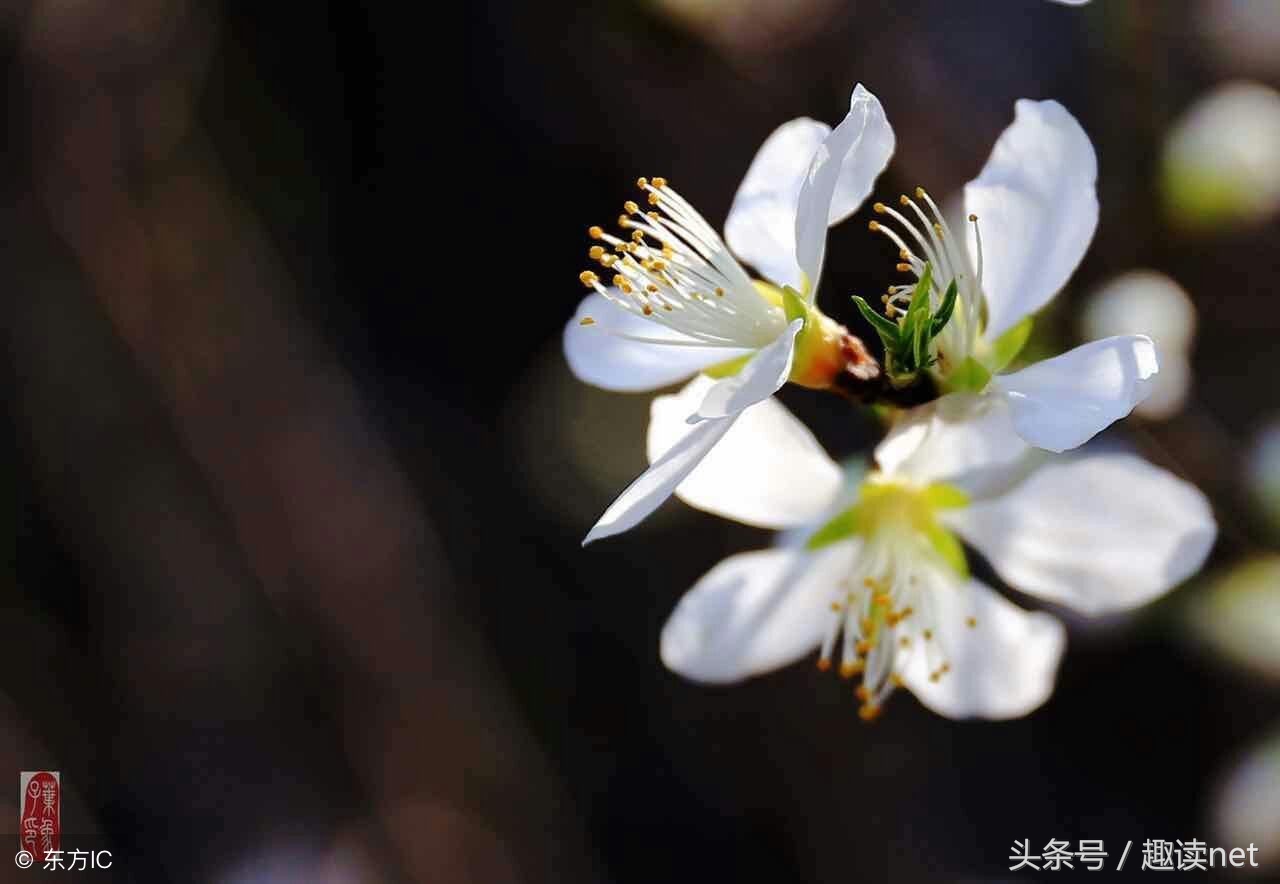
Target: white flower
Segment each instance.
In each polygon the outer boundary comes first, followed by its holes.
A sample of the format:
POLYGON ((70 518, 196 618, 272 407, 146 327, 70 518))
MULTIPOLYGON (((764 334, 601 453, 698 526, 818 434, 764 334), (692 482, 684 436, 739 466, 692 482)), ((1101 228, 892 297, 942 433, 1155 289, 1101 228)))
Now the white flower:
POLYGON ((1162 188, 1166 206, 1174 220, 1187 227, 1208 229, 1266 221, 1280 209, 1280 93, 1265 84, 1246 81, 1224 83, 1197 100, 1172 126, 1165 140, 1161 161, 1162 188))
MULTIPOLYGON (((1057 101, 1017 101, 1015 119, 997 141, 981 174, 966 186, 964 243, 924 189, 900 198, 901 211, 877 202, 875 212, 893 219, 893 224, 871 221, 871 229, 887 236, 899 248, 899 270, 920 279, 927 265, 932 269, 931 304, 938 306, 953 279, 959 294, 951 320, 934 341, 931 355, 937 360, 931 369, 943 390, 981 391, 1009 410, 1015 431, 1030 445, 1057 452, 1077 447, 1142 402, 1158 369, 1155 347, 1146 335, 1128 335, 1097 340, 1014 373, 1000 374, 1026 342, 1032 314, 1048 303, 1067 281, 1088 248, 1098 221, 1097 162, 1091 141, 1075 119, 1057 101)), ((905 311, 916 285, 891 286, 884 300, 889 317, 905 311)), ((863 304, 863 313, 875 321, 875 314, 863 304)))
POLYGON ((864 365, 878 369, 857 340, 817 310, 814 301, 825 249, 826 229, 858 209, 893 152, 894 138, 878 99, 859 84, 852 94, 849 115, 834 129, 809 119, 795 119, 776 130, 760 148, 732 204, 726 224, 727 246, 700 214, 663 179, 639 179, 649 210, 629 201, 619 222, 621 237, 593 226, 591 257, 613 276, 609 287, 591 270, 580 277, 594 292, 584 300, 563 334, 565 353, 572 370, 580 379, 612 391, 655 390, 705 370, 731 375, 710 386, 688 419, 698 424, 679 445, 630 485, 597 522, 584 543, 629 529, 654 510, 724 434, 741 411, 768 398, 787 381, 821 389, 839 382, 839 375, 858 375, 864 365), (772 285, 753 280, 729 249, 772 280, 772 285))
MULTIPOLYGON (((676 492, 691 505, 750 524, 789 530, 778 547, 731 556, 710 570, 681 600, 661 633, 661 657, 669 668, 698 682, 729 683, 774 669, 818 650, 821 669, 837 661, 844 677, 861 674, 862 715, 873 718, 895 686, 906 686, 928 707, 946 716, 1004 718, 1026 714, 1049 696, 1065 640, 1064 627, 1051 615, 1024 611, 969 574, 961 538, 982 554, 1000 577, 1023 592, 1091 614, 1128 609, 1152 600, 1201 567, 1217 532, 1208 502, 1196 488, 1130 454, 1099 454, 1060 459, 1029 453, 1008 430, 1009 415, 987 398, 971 395, 949 397, 909 412, 876 450, 877 468, 864 477, 851 500, 843 475, 804 426, 774 399, 749 412, 676 492)), ((689 429, 681 419, 710 382, 698 378, 679 394, 655 399, 649 434, 650 457, 657 459, 689 429)))
POLYGON ((1135 407, 1135 412, 1147 418, 1160 419, 1171 417, 1182 408, 1191 386, 1191 369, 1190 358, 1196 323, 1196 311, 1191 299, 1178 283, 1164 274, 1148 270, 1133 270, 1116 277, 1089 295, 1081 316, 1081 327, 1085 337, 1094 338, 1120 334, 1144 333, 1151 337, 1160 354, 1160 371, 1151 381, 1151 394, 1135 407))

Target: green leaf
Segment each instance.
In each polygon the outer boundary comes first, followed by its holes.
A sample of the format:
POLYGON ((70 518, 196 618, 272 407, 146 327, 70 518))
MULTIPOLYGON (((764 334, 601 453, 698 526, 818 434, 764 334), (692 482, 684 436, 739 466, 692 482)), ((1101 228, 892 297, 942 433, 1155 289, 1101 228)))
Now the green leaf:
POLYGON ((947 379, 947 388, 952 391, 962 391, 979 392, 984 389, 991 379, 991 372, 974 358, 969 356, 947 379))
POLYGON ((1033 325, 1032 316, 1028 316, 1004 332, 995 342, 992 347, 991 357, 986 363, 991 374, 998 373, 1010 364, 1021 351, 1029 339, 1033 325))
POLYGON ((809 313, 809 306, 801 294, 788 285, 783 287, 783 305, 788 324, 797 318, 807 320, 809 313))
POLYGON ((951 569, 964 579, 970 575, 967 559, 962 545, 953 533, 938 523, 934 522, 923 529, 931 545, 951 569))
POLYGON ((844 539, 853 535, 857 529, 857 505, 841 512, 831 519, 816 531, 806 542, 805 547, 809 550, 817 550, 844 539))
POLYGON ((900 331, 896 323, 874 310, 862 297, 854 295, 853 300, 855 305, 864 318, 871 324, 883 341, 887 351, 899 347, 900 331))
POLYGON ((945 327, 953 312, 958 295, 957 282, 953 280, 947 290, 937 312, 934 314, 930 331, 930 338, 936 337, 945 327))

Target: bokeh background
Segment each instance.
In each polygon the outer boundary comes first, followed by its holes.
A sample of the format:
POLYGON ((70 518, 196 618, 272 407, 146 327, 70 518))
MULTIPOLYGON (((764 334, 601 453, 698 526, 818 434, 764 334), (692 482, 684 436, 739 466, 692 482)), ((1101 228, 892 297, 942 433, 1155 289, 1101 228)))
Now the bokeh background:
MULTIPOLYGON (((1037 0, 632 0, 292 6, 165 0, 7 0, 0 8, 6 116, 0 172, 8 435, 0 695, 0 764, 16 781, 0 803, 0 834, 16 832, 18 770, 62 770, 65 831, 113 850, 117 865, 98 879, 221 882, 1031 881, 1007 870, 1013 840, 1103 839, 1114 860, 1127 840, 1195 838, 1230 847, 1250 841, 1280 857, 1280 447, 1280 225, 1280 5, 1270 0, 1098 0, 1080 9, 1037 0), (849 685, 802 665, 729 689, 689 685, 660 666, 656 636, 679 595, 720 557, 767 543, 769 535, 668 504, 638 531, 581 550, 580 537, 642 465, 648 398, 595 392, 570 377, 558 342, 580 296, 589 224, 610 221, 637 175, 666 175, 718 225, 757 146, 776 125, 800 114, 836 122, 858 80, 880 96, 899 137, 880 195, 920 185, 942 197, 976 174, 1019 97, 1058 98, 1080 119, 1100 154, 1101 227, 1077 275, 1036 328, 1044 353, 1139 319, 1186 383, 1106 436, 1195 482, 1212 497, 1222 535, 1204 576, 1137 615, 1099 622, 1075 620, 1055 696, 1030 718, 1007 723, 948 722, 900 694, 872 727, 859 721, 849 685)), ((822 307, 859 330, 848 294, 880 291, 895 259, 861 214, 831 233, 822 307)), ((854 455, 875 439, 874 423, 836 400, 793 389, 783 395, 836 456, 854 455)))

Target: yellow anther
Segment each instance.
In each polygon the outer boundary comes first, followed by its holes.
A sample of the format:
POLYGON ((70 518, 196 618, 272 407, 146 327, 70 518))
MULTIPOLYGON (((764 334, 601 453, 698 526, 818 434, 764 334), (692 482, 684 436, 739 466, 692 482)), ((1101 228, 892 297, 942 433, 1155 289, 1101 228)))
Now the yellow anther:
POLYGON ((933 225, 934 230, 939 237, 943 236, 944 232, 942 227, 940 223, 935 222, 933 225))
POLYGON ((667 186, 667 180, 662 177, 654 177, 652 180, 653 187, 661 189, 667 186))
POLYGON ((901 675, 895 672, 890 675, 889 680, 894 686, 899 688, 904 686, 904 681, 901 675))
POLYGON ((857 642, 855 649, 857 654, 864 656, 870 652, 871 648, 870 642, 864 639, 857 642))
POLYGON ((903 620, 910 616, 914 613, 914 607, 909 606, 902 610, 900 615, 903 620))
POLYGON ((879 231, 880 227, 879 223, 872 219, 869 223, 868 227, 870 231, 875 232, 879 231))
POLYGON ((896 627, 901 620, 901 615, 896 612, 890 612, 886 617, 887 624, 891 627, 896 627))
POLYGON ((941 678, 941 673, 938 671, 934 671, 929 674, 929 678, 930 682, 934 683, 938 683, 941 678))
POLYGON ((646 291, 650 293, 657 293, 659 290, 658 286, 649 283, 646 287, 646 291))
POLYGON ((917 186, 914 191, 916 197, 920 199, 924 199, 926 192, 922 187, 917 186))
POLYGON ((717 297, 724 297, 725 293, 724 289, 719 287, 715 289, 715 293, 717 297))
POLYGON ((839 612, 843 610, 843 606, 840 602, 830 602, 830 607, 833 612, 839 612))
POLYGON ((978 216, 975 214, 970 214, 967 219, 971 222, 975 222, 978 220, 978 216))
POLYGON ((616 287, 622 288, 626 285, 626 281, 625 277, 620 274, 615 274, 612 279, 612 284, 616 287))
POLYGON ((664 310, 668 311, 669 312, 673 310, 674 308, 669 304, 664 303, 663 306, 664 310))
POLYGON ((644 244, 644 235, 643 231, 637 229, 633 231, 631 238, 634 243, 640 244, 644 244))
POLYGON ((591 247, 588 252, 590 259, 600 261, 606 252, 602 246, 597 245, 591 247))
POLYGON ((639 207, 636 202, 629 200, 624 203, 624 211, 628 214, 635 214, 639 213, 639 207))
POLYGON ((846 679, 851 678, 859 672, 859 663, 851 661, 844 661, 839 668, 839 674, 841 678, 846 679))
POLYGON ((664 270, 666 266, 665 262, 658 260, 654 260, 650 262, 651 264, 651 269, 655 271, 660 271, 664 270))
POLYGON ((643 189, 647 187, 648 183, 648 179, 644 177, 639 177, 636 182, 637 188, 643 189))
POLYGON ((585 316, 580 321, 580 325, 585 326, 595 325, 595 320, 589 316, 585 316))
POLYGON ((583 271, 579 276, 581 283, 585 286, 589 288, 594 286, 598 280, 597 276, 594 272, 587 270, 589 271, 583 271))
POLYGON ((966 618, 966 625, 970 628, 975 628, 977 625, 977 620, 974 616, 970 616, 966 618))
POLYGON ((869 690, 865 684, 860 684, 855 689, 855 696, 861 701, 865 703, 868 699, 870 695, 869 690))
POLYGON ((881 202, 877 202, 873 204, 873 211, 879 214, 883 214, 887 210, 885 205, 881 202))
POLYGON ((606 268, 611 268, 616 263, 617 259, 616 255, 606 254, 600 258, 600 263, 606 268))
POLYGON ((943 674, 949 673, 951 670, 951 666, 949 662, 944 662, 940 668, 940 672, 943 674))
POLYGON ((648 304, 643 305, 643 311, 644 315, 648 316, 653 313, 653 308, 648 304))
POLYGON ((662 199, 658 193, 651 191, 648 195, 647 200, 650 205, 658 205, 662 199))
POLYGON ((831 659, 823 657, 817 661, 817 667, 819 671, 825 672, 831 669, 831 659))
POLYGON ((911 642, 910 638, 907 636, 902 636, 899 640, 899 645, 903 648, 907 648, 910 646, 911 642))
POLYGON ((588 234, 590 238, 598 240, 604 237, 604 232, 602 228, 598 226, 591 226, 588 231, 588 234))
POLYGON ((899 199, 900 206, 906 207, 910 205, 910 199, 905 195, 901 195, 899 199))
POLYGON ((896 270, 899 272, 910 272, 912 269, 911 265, 907 263, 898 263, 896 266, 896 270))
POLYGON ((923 632, 923 637, 925 641, 930 641, 933 637, 933 633, 931 629, 925 629, 923 632))
POLYGON ((631 226, 631 222, 629 220, 626 215, 620 215, 617 222, 618 226, 625 229, 631 226))
POLYGON ((893 319, 896 315, 896 309, 893 305, 888 303, 888 297, 886 294, 885 299, 886 307, 885 312, 887 317, 893 319))
POLYGON ((881 592, 877 592, 873 597, 873 601, 874 605, 887 606, 891 605, 891 598, 887 593, 881 592))
POLYGON ((900 249, 899 256, 901 260, 906 261, 910 260, 910 252, 906 248, 900 249))
MULTIPOLYGON (((660 214, 655 211, 646 212, 646 216, 651 220, 656 221, 660 220, 660 214)), ((664 243, 664 248, 666 247, 664 243)))
POLYGON ((859 715, 862 720, 870 722, 878 718, 881 713, 881 707, 872 703, 867 703, 859 708, 859 715))

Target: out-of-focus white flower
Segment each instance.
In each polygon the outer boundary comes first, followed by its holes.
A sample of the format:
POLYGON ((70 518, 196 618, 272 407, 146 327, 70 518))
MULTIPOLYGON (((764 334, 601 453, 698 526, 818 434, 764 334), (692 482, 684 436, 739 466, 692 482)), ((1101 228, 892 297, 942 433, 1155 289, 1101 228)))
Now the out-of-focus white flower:
POLYGON ((1172 127, 1165 140, 1162 161, 1162 187, 1166 205, 1173 220, 1189 228, 1209 228, 1223 225, 1260 222, 1272 216, 1280 205, 1280 93, 1262 84, 1240 81, 1223 84, 1194 103, 1172 127))
POLYGON ((1163 419, 1177 413, 1183 405, 1191 384, 1190 356, 1196 325, 1195 307, 1187 294, 1174 280, 1163 274, 1148 270, 1136 270, 1117 276, 1089 295, 1081 317, 1081 331, 1084 338, 1097 338, 1115 335, 1144 333, 1154 341, 1159 357, 1160 371, 1151 381, 1151 391, 1147 398, 1136 406, 1136 412, 1148 418, 1163 419))
POLYGON ((1229 845, 1256 846, 1256 851, 1249 854, 1250 859, 1256 862, 1258 868, 1274 867, 1280 860, 1280 733, 1256 746, 1240 759, 1220 785, 1213 812, 1214 827, 1220 840, 1229 845))
POLYGON ((1225 658, 1265 676, 1280 679, 1280 556, 1269 555, 1240 563, 1208 583, 1188 606, 1186 621, 1193 633, 1225 658))
MULTIPOLYGON (((908 412, 876 450, 877 465, 850 496, 842 472, 804 427, 773 398, 747 414, 676 491, 693 506, 749 524, 789 530, 788 540, 773 548, 728 557, 701 578, 680 602, 661 633, 661 656, 667 667, 697 682, 730 683, 789 664, 817 649, 821 669, 839 657, 839 670, 846 678, 861 673, 862 716, 873 718, 895 686, 906 686, 932 709, 946 716, 1008 718, 1031 712, 1049 696, 1066 636, 1061 623, 1046 613, 1027 613, 969 574, 961 538, 979 550, 1003 579, 1027 593, 1092 614, 1128 609, 1152 600, 1200 568, 1217 533, 1205 496, 1190 485, 1130 454, 1101 454, 1054 460, 1029 453, 1009 428, 1009 414, 988 397, 955 395, 908 412)), ((711 382, 699 378, 679 394, 654 401, 648 440, 650 459, 659 460, 689 431, 682 418, 711 382)))
MULTIPOLYGON (((899 271, 912 275, 915 283, 890 287, 884 298, 887 319, 858 298, 859 308, 880 334, 888 351, 912 316, 911 303, 930 270, 929 303, 936 310, 946 303, 952 285, 958 294, 951 318, 930 346, 933 373, 944 390, 982 392, 997 407, 1007 409, 1018 435, 1033 446, 1057 452, 1077 447, 1133 409, 1150 391, 1150 380, 1158 371, 1155 347, 1146 335, 1125 335, 1094 341, 1016 372, 1001 374, 1021 349, 1030 332, 1030 318, 1064 286, 1088 248, 1098 222, 1097 161, 1091 141, 1072 115, 1056 101, 1017 101, 1015 120, 1001 135, 980 175, 965 187, 964 206, 969 220, 958 234, 923 188, 899 198, 900 210, 878 202, 873 209, 892 222, 871 221, 871 230, 885 234, 899 249, 899 271)), ((892 379, 895 368, 889 358, 884 368, 892 379)))
POLYGON ((620 495, 587 535, 585 542, 626 531, 652 512, 724 434, 744 410, 768 398, 788 381, 822 389, 846 371, 856 373, 868 357, 858 341, 816 309, 815 295, 823 261, 827 229, 859 208, 894 150, 894 137, 878 99, 859 84, 852 93, 849 113, 835 129, 809 119, 795 119, 776 130, 761 147, 735 197, 726 222, 726 244, 696 210, 661 178, 638 180, 649 209, 628 201, 616 236, 594 226, 588 233, 596 242, 588 254, 613 276, 609 286, 593 271, 584 271, 580 280, 592 290, 564 331, 564 349, 571 368, 581 380, 611 390, 654 390, 704 370, 728 376, 709 386, 689 418, 696 428, 620 495), (754 281, 733 254, 752 264, 775 284, 754 281))

